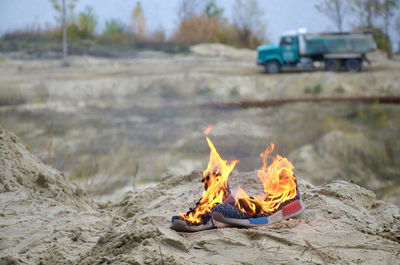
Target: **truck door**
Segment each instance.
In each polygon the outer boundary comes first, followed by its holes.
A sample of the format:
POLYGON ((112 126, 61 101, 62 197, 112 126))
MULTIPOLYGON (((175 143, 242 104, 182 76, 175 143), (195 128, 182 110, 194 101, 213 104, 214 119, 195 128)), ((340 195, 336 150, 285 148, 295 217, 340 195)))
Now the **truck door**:
POLYGON ((285 36, 281 38, 281 40, 280 45, 282 49, 282 55, 285 62, 286 63, 297 63, 299 60, 299 51, 297 37, 295 36, 285 36))

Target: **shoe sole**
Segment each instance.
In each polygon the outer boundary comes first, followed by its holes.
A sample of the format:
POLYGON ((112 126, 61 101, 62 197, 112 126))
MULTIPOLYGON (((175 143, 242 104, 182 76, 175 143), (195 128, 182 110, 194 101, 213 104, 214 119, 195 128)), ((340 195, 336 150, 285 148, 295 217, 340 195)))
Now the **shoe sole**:
POLYGON ((214 220, 231 225, 235 226, 250 227, 256 227, 262 225, 270 225, 291 218, 298 216, 303 213, 305 207, 301 199, 297 199, 283 207, 278 211, 267 217, 263 217, 244 219, 231 218, 225 217, 222 213, 218 212, 213 212, 212 216, 214 220))
POLYGON ((229 225, 225 223, 219 222, 215 220, 211 221, 211 219, 208 223, 199 225, 188 225, 185 221, 181 220, 176 220, 175 222, 171 224, 170 228, 176 231, 181 232, 197 232, 205 230, 223 228, 229 227, 229 225))
POLYGON ((207 223, 206 224, 194 225, 189 225, 183 220, 176 220, 171 224, 170 228, 177 231, 186 232, 196 232, 204 230, 206 230, 214 228, 214 226, 211 220, 207 223))

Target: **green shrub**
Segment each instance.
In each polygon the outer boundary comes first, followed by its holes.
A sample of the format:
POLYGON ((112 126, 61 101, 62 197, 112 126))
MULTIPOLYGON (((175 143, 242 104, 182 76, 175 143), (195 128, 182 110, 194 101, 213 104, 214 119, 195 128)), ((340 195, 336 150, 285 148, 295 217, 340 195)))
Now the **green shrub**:
POLYGON ((380 29, 376 28, 372 28, 370 29, 369 29, 372 33, 374 39, 377 45, 377 48, 384 51, 389 54, 392 50, 392 44, 390 38, 380 29))
POLYGON ((94 37, 95 29, 97 25, 97 18, 93 12, 93 8, 89 7, 86 7, 84 11, 79 13, 78 23, 79 37, 85 39, 93 38, 94 37))
POLYGON ((105 30, 103 33, 103 38, 114 41, 120 41, 124 39, 124 36, 125 32, 124 27, 122 23, 114 19, 110 19, 105 22, 105 30))
POLYGON ((323 87, 319 84, 318 84, 312 88, 308 87, 305 88, 304 91, 306 94, 310 94, 317 95, 321 93, 323 89, 323 87))

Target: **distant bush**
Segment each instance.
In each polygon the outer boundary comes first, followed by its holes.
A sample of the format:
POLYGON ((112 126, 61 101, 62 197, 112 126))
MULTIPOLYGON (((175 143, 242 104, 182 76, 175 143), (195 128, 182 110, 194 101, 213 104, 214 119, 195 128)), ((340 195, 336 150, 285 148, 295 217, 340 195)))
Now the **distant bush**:
POLYGON ((205 14, 194 15, 196 14, 191 14, 182 21, 172 38, 173 41, 181 44, 190 45, 209 42, 214 43, 221 43, 238 47, 243 47, 256 48, 262 41, 257 36, 253 36, 250 31, 246 33, 245 39, 243 39, 244 35, 236 26, 231 24, 225 19, 221 19, 217 17, 210 17, 205 14), (247 40, 251 39, 251 41, 247 40))
POLYGON ((238 46, 253 48, 255 48, 261 44, 265 41, 265 25, 262 18, 264 14, 258 3, 258 0, 235 0, 233 7, 233 24, 235 29, 238 46))
POLYGON ((23 27, 13 31, 6 32, 1 38, 3 40, 13 40, 22 39, 20 40, 27 39, 31 39, 29 40, 35 39, 50 38, 54 38, 55 32, 56 29, 47 25, 44 27, 39 26, 35 25, 28 25, 30 26, 23 27))
MULTIPOLYGON (((93 11, 92 7, 86 7, 85 10, 79 13, 78 16, 74 16, 68 21, 67 26, 67 32, 68 40, 89 39, 93 39, 95 36, 95 30, 98 23, 97 18, 93 11)), ((59 26, 52 30, 56 38, 62 38, 62 28, 63 27, 59 26)))
POLYGON ((368 30, 371 31, 374 39, 377 45, 377 48, 384 51, 389 54, 392 50, 392 44, 390 39, 381 29, 377 28, 373 28, 368 30))
POLYGON ((306 94, 311 94, 316 95, 320 94, 323 90, 323 87, 319 84, 315 85, 313 88, 307 87, 305 88, 304 91, 306 94))
POLYGON ((93 38, 94 36, 96 27, 98 23, 97 18, 93 12, 93 9, 90 7, 86 7, 84 11, 79 13, 78 22, 79 37, 85 39, 93 38))
POLYGON ((173 37, 173 40, 179 43, 190 44, 188 45, 200 43, 216 41, 219 24, 218 18, 208 17, 204 14, 197 15, 195 14, 190 14, 187 18, 183 19, 180 24, 173 37))
POLYGON ((0 40, 0 51, 5 52, 24 51, 28 53, 33 53, 37 50, 45 49, 48 47, 47 43, 49 39, 52 42, 59 42, 56 38, 55 29, 53 28, 43 28, 35 26, 30 26, 28 27, 22 28, 12 32, 8 32, 3 35, 0 40))
POLYGON ((177 29, 173 35, 172 40, 180 44, 190 45, 209 42, 226 44, 238 47, 242 47, 255 48, 264 42, 264 34, 265 28, 261 20, 262 13, 260 10, 256 1, 245 2, 236 0, 235 5, 235 12, 237 16, 232 23, 223 17, 223 9, 217 7, 215 1, 211 1, 206 7, 203 12, 189 12, 182 17, 177 29))
POLYGON ((102 35, 102 36, 105 40, 118 41, 116 42, 121 41, 124 39, 124 35, 126 35, 125 27, 122 23, 117 20, 113 19, 112 19, 105 21, 105 29, 102 35))
POLYGON ((157 43, 164 43, 166 40, 166 35, 164 30, 162 29, 158 29, 156 30, 146 34, 145 40, 148 42, 157 43))
MULTIPOLYGON (((98 24, 98 19, 91 7, 87 7, 81 12, 75 14, 75 4, 78 0, 71 0, 68 7, 66 27, 69 53, 78 55, 85 54, 96 56, 110 56, 133 55, 141 50, 156 50, 171 53, 185 53, 189 51, 189 45, 201 43, 221 43, 233 46, 255 48, 261 43, 264 35, 259 29, 259 17, 261 13, 257 12, 257 0, 249 0, 252 5, 242 1, 236 0, 236 12, 242 18, 231 21, 223 17, 223 8, 218 7, 212 0, 198 8, 197 2, 190 0, 183 1, 186 7, 184 15, 180 16, 180 22, 172 36, 168 38, 162 28, 148 31, 146 27, 146 20, 144 11, 138 1, 132 13, 132 25, 127 25, 116 19, 106 20, 103 32, 96 34, 96 28, 98 24), (247 18, 251 18, 249 22, 247 18)), ((0 42, 0 52, 20 51, 32 56, 51 58, 59 58, 62 53, 62 44, 61 9, 60 0, 50 0, 57 13, 55 26, 43 28, 37 27, 32 27, 4 34, 0 42)))

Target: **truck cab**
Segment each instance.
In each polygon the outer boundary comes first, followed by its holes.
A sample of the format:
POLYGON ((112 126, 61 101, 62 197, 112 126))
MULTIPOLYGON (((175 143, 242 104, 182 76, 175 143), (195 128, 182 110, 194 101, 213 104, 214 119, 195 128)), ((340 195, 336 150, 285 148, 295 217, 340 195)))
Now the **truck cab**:
POLYGON ((257 60, 257 64, 265 66, 267 72, 272 74, 280 72, 282 67, 287 66, 295 66, 299 63, 300 57, 298 35, 285 35, 281 37, 280 44, 276 45, 272 44, 260 46, 257 49, 258 56, 257 60))
POLYGON ((283 36, 281 39, 280 43, 280 47, 282 51, 282 55, 283 61, 287 64, 294 64, 298 63, 300 58, 299 49, 298 37, 296 36, 283 36))

